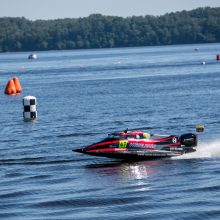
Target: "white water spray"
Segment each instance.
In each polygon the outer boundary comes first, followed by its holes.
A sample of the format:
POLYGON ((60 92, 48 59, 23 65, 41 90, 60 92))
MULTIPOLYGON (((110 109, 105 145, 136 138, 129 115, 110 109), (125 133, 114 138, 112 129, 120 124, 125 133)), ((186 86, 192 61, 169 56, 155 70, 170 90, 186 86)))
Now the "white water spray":
POLYGON ((171 159, 185 159, 202 158, 216 158, 220 157, 220 140, 215 140, 215 141, 204 143, 199 144, 197 147, 197 151, 192 153, 185 154, 181 156, 173 158, 171 159))

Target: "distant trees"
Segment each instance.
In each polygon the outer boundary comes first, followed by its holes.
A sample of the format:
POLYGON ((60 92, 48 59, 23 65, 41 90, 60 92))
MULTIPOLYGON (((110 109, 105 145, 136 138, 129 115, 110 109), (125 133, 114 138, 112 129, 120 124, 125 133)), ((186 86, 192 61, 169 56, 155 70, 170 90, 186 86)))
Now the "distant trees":
POLYGON ((91 48, 103 48, 160 45, 199 43, 220 42, 220 8, 211 8, 207 7, 193 10, 173 13, 168 13, 162 16, 134 16, 125 18, 114 16, 104 16, 100 14, 94 14, 85 18, 71 19, 41 20, 32 21, 28 20, 23 17, 19 18, 4 17, 0 19, 0 52, 15 51, 27 51, 50 50, 72 49, 91 48))

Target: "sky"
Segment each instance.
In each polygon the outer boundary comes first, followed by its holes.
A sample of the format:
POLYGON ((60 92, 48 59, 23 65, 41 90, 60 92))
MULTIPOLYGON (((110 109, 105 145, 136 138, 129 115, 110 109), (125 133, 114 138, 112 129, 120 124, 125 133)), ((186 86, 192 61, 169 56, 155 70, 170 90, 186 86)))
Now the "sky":
POLYGON ((220 7, 220 0, 0 0, 0 17, 25 17, 31 20, 43 19, 43 20, 63 18, 73 18, 86 17, 92 14, 97 13, 105 15, 109 15, 126 17, 136 15, 136 16, 155 15, 162 15, 166 13, 194 9, 200 7, 220 7))

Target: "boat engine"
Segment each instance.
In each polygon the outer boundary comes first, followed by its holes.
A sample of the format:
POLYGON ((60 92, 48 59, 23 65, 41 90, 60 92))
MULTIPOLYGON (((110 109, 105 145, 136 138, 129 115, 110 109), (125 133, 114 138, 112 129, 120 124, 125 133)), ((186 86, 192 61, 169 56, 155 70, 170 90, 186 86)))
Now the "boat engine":
POLYGON ((197 145, 197 135, 193 133, 186 133, 188 134, 184 134, 179 137, 179 139, 180 143, 186 147, 192 148, 190 147, 196 147, 197 145))

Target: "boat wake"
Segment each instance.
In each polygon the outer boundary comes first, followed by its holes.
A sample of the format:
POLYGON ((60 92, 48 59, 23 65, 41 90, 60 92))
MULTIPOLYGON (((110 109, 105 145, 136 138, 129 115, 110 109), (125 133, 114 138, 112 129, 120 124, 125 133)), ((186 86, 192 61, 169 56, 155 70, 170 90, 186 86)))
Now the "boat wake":
POLYGON ((201 143, 203 144, 198 145, 197 150, 196 152, 185 154, 181 156, 173 158, 171 159, 185 159, 202 158, 216 158, 220 157, 220 140, 216 140, 211 142, 205 143, 201 143))

